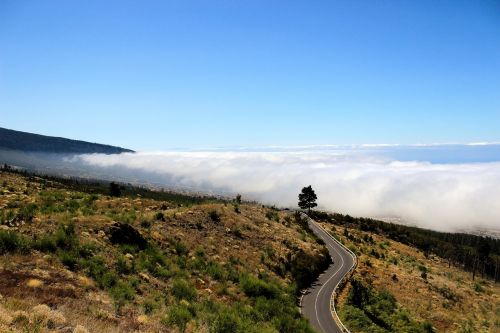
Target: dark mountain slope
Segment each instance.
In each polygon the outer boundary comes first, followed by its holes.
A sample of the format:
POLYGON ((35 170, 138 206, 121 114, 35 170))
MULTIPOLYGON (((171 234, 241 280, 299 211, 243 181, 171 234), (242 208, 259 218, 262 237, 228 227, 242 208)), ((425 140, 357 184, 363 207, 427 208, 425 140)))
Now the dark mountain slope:
POLYGON ((64 138, 47 136, 18 131, 2 128, 0 126, 0 149, 19 150, 17 151, 32 152, 63 153, 70 154, 96 153, 111 154, 116 154, 126 152, 134 152, 131 150, 113 146, 74 140, 64 138))

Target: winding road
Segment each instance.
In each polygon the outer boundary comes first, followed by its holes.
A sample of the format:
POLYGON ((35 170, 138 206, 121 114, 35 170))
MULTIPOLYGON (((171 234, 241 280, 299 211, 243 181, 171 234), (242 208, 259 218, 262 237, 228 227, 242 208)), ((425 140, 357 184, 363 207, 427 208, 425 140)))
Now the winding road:
POLYGON ((316 235, 324 241, 332 258, 333 262, 324 273, 322 273, 309 289, 305 291, 300 304, 302 313, 310 322, 313 327, 320 332, 326 333, 349 332, 341 322, 337 315, 333 302, 333 293, 342 280, 356 265, 356 256, 326 231, 326 230, 313 220, 304 214, 308 221, 309 226, 316 235))

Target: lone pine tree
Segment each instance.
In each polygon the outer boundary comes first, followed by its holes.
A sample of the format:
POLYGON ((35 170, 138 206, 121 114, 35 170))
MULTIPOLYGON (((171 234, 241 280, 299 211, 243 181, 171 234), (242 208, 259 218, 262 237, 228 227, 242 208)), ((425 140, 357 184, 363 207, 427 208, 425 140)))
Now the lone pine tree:
POLYGON ((317 197, 311 185, 308 186, 303 188, 300 194, 299 195, 299 199, 298 206, 302 209, 306 209, 310 212, 311 208, 313 208, 317 206, 316 202, 317 198, 317 197))

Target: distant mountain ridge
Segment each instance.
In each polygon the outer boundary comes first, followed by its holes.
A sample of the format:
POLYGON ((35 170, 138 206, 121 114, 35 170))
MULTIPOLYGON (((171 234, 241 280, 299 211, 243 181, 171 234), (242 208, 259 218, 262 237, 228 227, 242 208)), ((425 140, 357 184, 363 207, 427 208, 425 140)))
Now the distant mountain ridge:
POLYGON ((49 153, 72 154, 100 153, 105 154, 117 154, 127 152, 135 152, 132 150, 114 146, 69 139, 65 138, 48 136, 30 133, 8 129, 0 127, 0 149, 4 149, 28 152, 42 152, 49 153))

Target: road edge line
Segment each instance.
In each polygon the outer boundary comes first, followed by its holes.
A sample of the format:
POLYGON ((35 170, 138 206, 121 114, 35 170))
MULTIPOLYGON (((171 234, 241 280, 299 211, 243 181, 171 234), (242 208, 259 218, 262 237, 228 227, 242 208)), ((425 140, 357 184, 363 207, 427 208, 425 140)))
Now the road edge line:
POLYGON ((347 328, 342 322, 339 317, 335 307, 335 297, 337 293, 337 289, 341 283, 345 279, 349 279, 357 266, 357 261, 358 263, 357 257, 353 251, 348 248, 327 231, 326 229, 313 219, 306 214, 302 213, 324 232, 333 240, 338 244, 351 255, 354 260, 353 264, 349 270, 347 274, 345 274, 341 280, 337 283, 332 292, 330 300, 330 309, 332 316, 336 322, 340 324, 340 328, 347 333, 351 333, 347 328))

